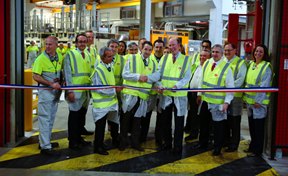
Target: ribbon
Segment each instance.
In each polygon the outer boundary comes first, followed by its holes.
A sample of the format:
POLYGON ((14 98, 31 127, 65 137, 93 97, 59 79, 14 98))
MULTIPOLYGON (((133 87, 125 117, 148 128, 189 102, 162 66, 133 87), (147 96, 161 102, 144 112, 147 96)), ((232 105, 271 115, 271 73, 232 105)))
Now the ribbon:
MULTIPOLYGON (((175 89, 167 88, 161 90, 175 91, 179 91, 196 92, 277 92, 280 90, 276 87, 254 87, 252 88, 213 88, 215 89, 208 88, 188 89, 175 89)), ((109 89, 113 88, 120 87, 128 89, 133 89, 138 90, 142 89, 151 90, 158 90, 162 88, 146 88, 130 86, 122 86, 102 85, 94 85, 92 86, 64 86, 60 88, 63 90, 90 90, 105 89, 109 89)), ((52 89, 52 87, 40 86, 29 86, 25 85, 5 84, 0 84, 0 89, 52 89)))

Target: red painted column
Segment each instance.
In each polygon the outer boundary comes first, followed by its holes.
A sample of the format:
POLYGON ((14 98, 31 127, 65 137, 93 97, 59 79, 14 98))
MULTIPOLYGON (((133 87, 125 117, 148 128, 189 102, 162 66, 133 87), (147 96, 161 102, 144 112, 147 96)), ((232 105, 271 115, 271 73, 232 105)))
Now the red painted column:
MULTIPOLYGON (((0 75, 4 75, 5 71, 5 40, 3 36, 5 36, 5 5, 4 1, 0 1, 0 36, 2 36, 0 40, 0 75)), ((3 147, 4 143, 4 121, 5 116, 4 111, 4 105, 5 101, 4 97, 5 93, 4 89, 0 89, 0 147, 3 147)), ((5 80, 5 77, 1 77, 3 78, 0 78, 0 84, 4 84, 5 80)))
MULTIPOLYGON (((10 0, 6 0, 6 10, 5 14, 6 16, 6 20, 5 25, 6 29, 5 33, 6 39, 5 41, 6 47, 5 51, 6 55, 6 60, 5 58, 6 63, 5 68, 6 66, 6 84, 10 84, 10 77, 11 79, 10 70, 10 65, 11 67, 10 58, 10 45, 11 47, 10 38, 10 10, 7 10, 8 9, 10 9, 10 0)), ((6 119, 6 142, 10 142, 10 103, 10 89, 7 89, 6 92, 6 102, 5 100, 6 106, 6 115, 5 113, 6 119)))
POLYGON ((256 45, 261 44, 262 30, 262 24, 263 14, 263 10, 260 6, 260 1, 258 0, 256 0, 255 7, 255 12, 254 29, 253 44, 253 48, 257 47, 256 46, 256 45))
POLYGON ((229 14, 228 19, 228 31, 227 42, 230 42, 235 44, 236 48, 238 48, 238 42, 239 26, 239 14, 229 14))

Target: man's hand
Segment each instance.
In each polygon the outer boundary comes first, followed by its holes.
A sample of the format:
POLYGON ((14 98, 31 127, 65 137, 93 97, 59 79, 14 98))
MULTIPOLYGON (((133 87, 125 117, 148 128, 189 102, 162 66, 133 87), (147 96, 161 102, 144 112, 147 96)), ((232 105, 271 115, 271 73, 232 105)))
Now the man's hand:
POLYGON ((141 76, 140 74, 139 81, 143 82, 147 82, 148 81, 148 77, 144 74, 142 74, 141 76))
POLYGON ((70 102, 74 102, 74 93, 73 92, 69 92, 68 95, 68 99, 70 102))
MULTIPOLYGON (((175 84, 172 89, 177 89, 177 86, 175 84)), ((177 91, 171 91, 175 93, 177 91)))
POLYGON ((259 108, 260 106, 260 104, 255 102, 254 107, 255 108, 259 108))
POLYGON ((116 93, 117 93, 123 90, 123 87, 116 87, 115 90, 116 88, 116 93))
POLYGON ((163 88, 164 90, 165 88, 161 86, 162 87, 157 86, 158 89, 159 87, 158 92, 158 93, 163 94, 163 90, 164 92, 163 88))
POLYGON ((198 96, 196 100, 196 102, 199 106, 201 103, 201 96, 198 96))
POLYGON ((52 83, 51 87, 54 89, 61 90, 61 85, 60 87, 59 83, 52 83))
POLYGON ((228 107, 228 103, 224 103, 223 106, 223 108, 222 112, 225 113, 226 113, 226 111, 228 107))

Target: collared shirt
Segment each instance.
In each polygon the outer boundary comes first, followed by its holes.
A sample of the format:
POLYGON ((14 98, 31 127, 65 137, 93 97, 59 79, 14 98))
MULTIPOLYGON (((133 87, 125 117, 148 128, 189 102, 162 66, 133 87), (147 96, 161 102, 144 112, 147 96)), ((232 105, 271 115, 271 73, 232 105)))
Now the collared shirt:
POLYGON ((159 57, 156 56, 156 54, 154 54, 155 57, 158 63, 159 63, 163 55, 159 57))
POLYGON ((58 55, 56 51, 56 53, 54 57, 47 54, 46 51, 46 50, 43 52, 46 57, 50 59, 50 61, 53 61, 51 62, 55 61, 59 61, 58 55))
MULTIPOLYGON (((227 111, 226 113, 222 113, 221 111, 223 108, 223 104, 218 104, 208 103, 208 110, 210 110, 214 121, 221 121, 225 119, 227 119, 227 111)), ((225 87, 228 88, 234 88, 234 79, 232 69, 230 68, 227 73, 225 81, 225 87)), ((234 97, 234 92, 227 92, 225 98, 224 102, 230 104, 234 97)), ((223 58, 216 62, 214 60, 212 57, 208 62, 211 62, 212 66, 215 62, 216 63, 215 68, 217 68, 219 65, 223 60, 223 58)), ((202 73, 201 83, 201 87, 199 83, 199 88, 202 88, 203 80, 203 75, 202 73)), ((198 92, 197 96, 201 96, 201 92, 198 92)), ((226 62, 225 60, 224 62, 226 62)))
POLYGON ((84 55, 85 54, 84 49, 82 52, 78 47, 76 49, 79 53, 80 51, 81 56, 83 51, 84 55))
POLYGON ((190 89, 194 89, 199 87, 199 83, 201 82, 202 74, 202 67, 200 62, 196 69, 194 73, 190 82, 190 89))
MULTIPOLYGON (((102 118, 107 114, 107 119, 114 122, 119 124, 118 113, 118 103, 115 104, 109 107, 103 108, 96 108, 93 106, 92 114, 93 116, 94 122, 101 119, 102 118)), ((99 94, 106 96, 111 96, 116 95, 116 92, 115 88, 110 88, 112 89, 100 89, 92 90, 99 94)), ((93 83, 93 85, 103 85, 103 81, 102 83, 99 73, 98 75, 98 72, 94 72, 96 73, 92 76, 91 80, 93 83)), ((101 61, 100 60, 100 64, 104 65, 106 68, 111 64, 106 64, 101 61)))
POLYGON ((141 54, 143 53, 140 54, 143 60, 143 61, 145 65, 144 59, 146 61, 147 65, 144 66, 148 66, 149 63, 148 60, 149 62, 148 58, 150 57, 146 58, 141 54))
MULTIPOLYGON (((111 66, 112 68, 111 63, 108 64, 104 63, 101 59, 100 63, 106 67, 109 72, 112 71, 111 70, 111 66), (110 68, 110 71, 109 70, 110 68)), ((96 69, 96 68, 95 67, 95 69, 96 69)))

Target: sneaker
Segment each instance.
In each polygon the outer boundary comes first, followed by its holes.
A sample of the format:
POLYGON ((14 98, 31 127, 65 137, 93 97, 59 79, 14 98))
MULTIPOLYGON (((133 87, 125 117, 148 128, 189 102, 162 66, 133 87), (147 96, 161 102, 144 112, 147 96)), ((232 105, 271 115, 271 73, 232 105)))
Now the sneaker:
POLYGON ((41 154, 44 154, 52 156, 57 156, 61 153, 60 152, 55 150, 51 148, 49 149, 41 149, 41 154))
MULTIPOLYGON (((51 142, 51 147, 54 148, 59 147, 59 144, 56 142, 52 143, 51 142)), ((38 149, 42 150, 41 149, 41 147, 39 143, 38 149)))

